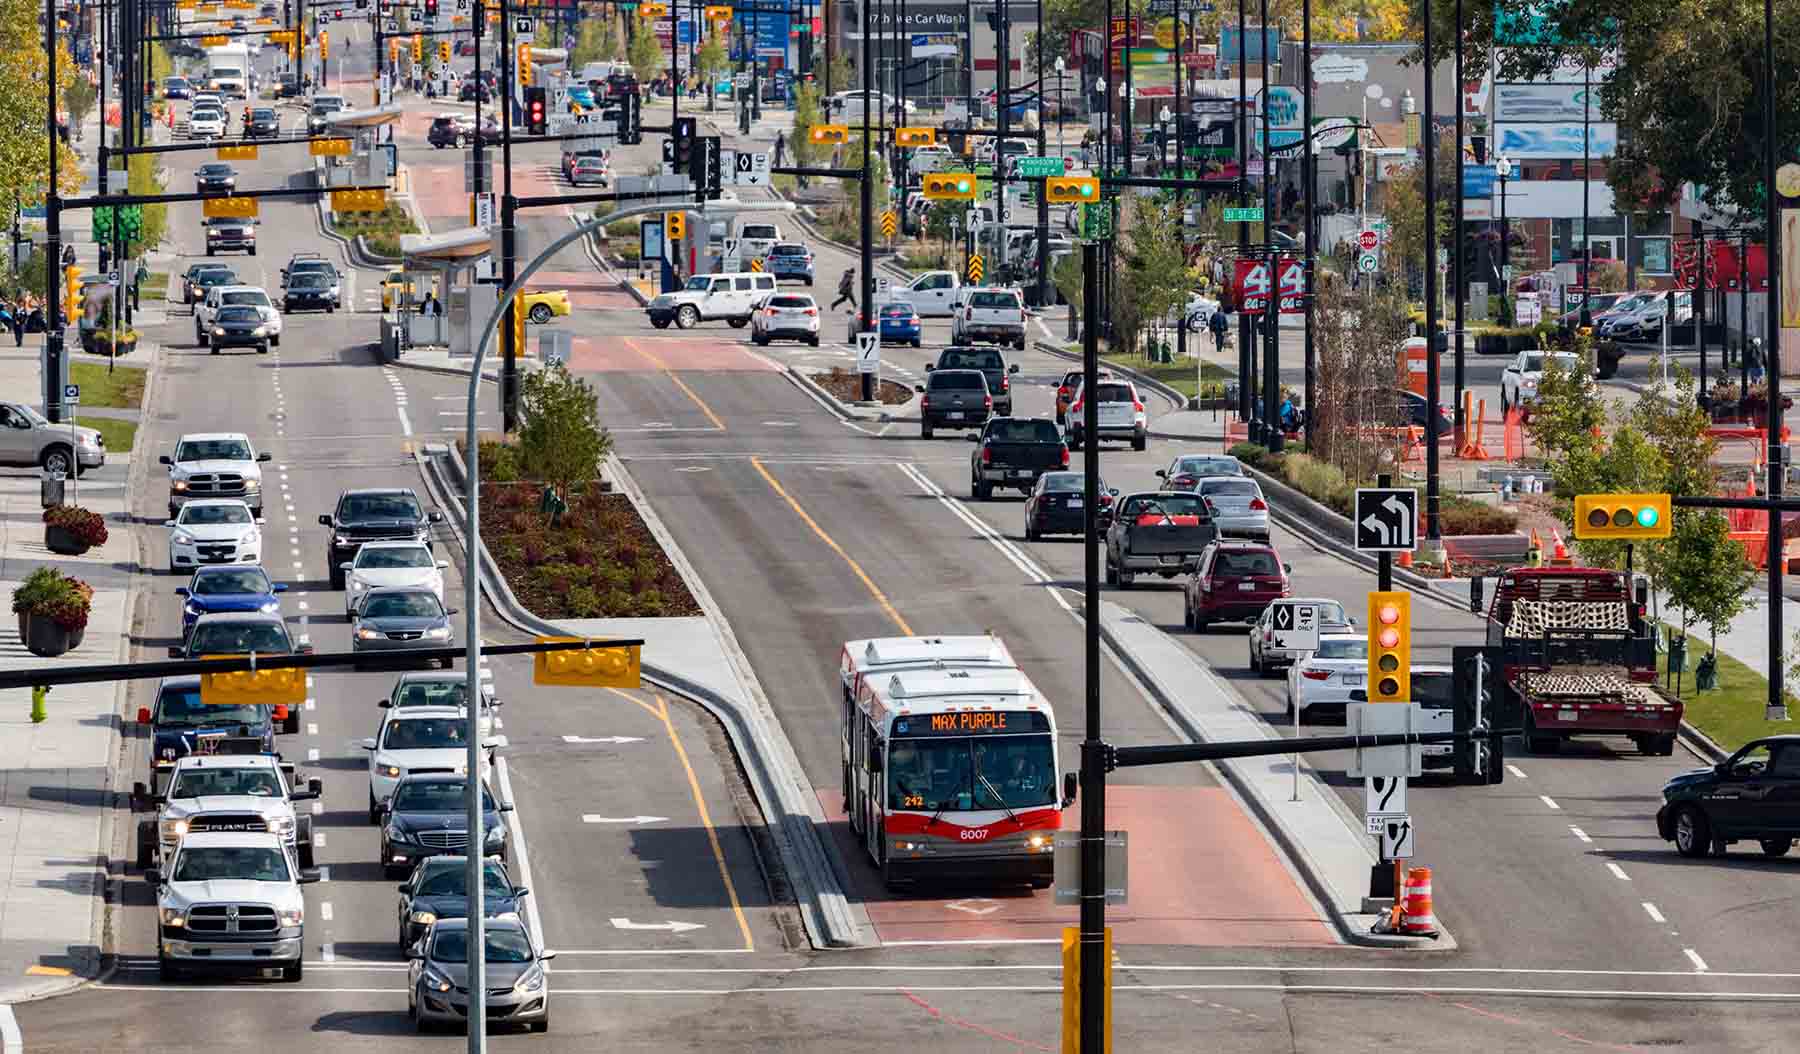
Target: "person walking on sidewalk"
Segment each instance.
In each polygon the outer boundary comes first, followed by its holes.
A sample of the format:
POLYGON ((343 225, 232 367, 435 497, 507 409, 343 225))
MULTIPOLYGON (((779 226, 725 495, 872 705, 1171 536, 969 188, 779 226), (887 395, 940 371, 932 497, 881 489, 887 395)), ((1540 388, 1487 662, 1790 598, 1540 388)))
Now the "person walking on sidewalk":
POLYGON ((1757 384, 1762 383, 1764 375, 1764 363, 1761 338, 1752 337, 1748 342, 1744 355, 1744 362, 1747 369, 1750 383, 1757 384))
POLYGON ((847 301, 854 310, 857 306, 854 290, 855 269, 845 269, 838 283, 837 290, 838 296, 831 304, 829 309, 834 310, 842 303, 847 301))
POLYGON ((1215 309, 1208 321, 1208 327, 1214 338, 1216 347, 1216 352, 1222 354, 1225 348, 1226 339, 1229 326, 1229 321, 1221 305, 1215 309))
POLYGON ((773 148, 773 162, 775 167, 784 167, 784 158, 786 147, 784 132, 778 131, 773 148))
POLYGON ((27 310, 24 300, 20 299, 12 304, 9 311, 9 324, 15 340, 15 345, 22 347, 25 328, 27 310))

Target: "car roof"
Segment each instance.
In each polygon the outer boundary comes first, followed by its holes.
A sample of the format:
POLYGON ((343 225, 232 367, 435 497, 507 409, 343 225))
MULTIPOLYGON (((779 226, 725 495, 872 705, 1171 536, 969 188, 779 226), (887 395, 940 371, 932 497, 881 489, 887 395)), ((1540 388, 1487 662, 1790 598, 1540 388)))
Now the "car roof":
POLYGON ((267 297, 267 291, 259 286, 239 283, 235 284, 218 286, 213 291, 221 294, 239 292, 248 292, 252 291, 262 293, 267 297))
POLYGON ((269 847, 282 848, 281 836, 268 832, 242 831, 194 831, 183 836, 178 849, 225 847, 269 847))
POLYGON ((1222 550, 1241 551, 1275 552, 1275 546, 1270 542, 1261 542, 1244 539, 1220 539, 1210 543, 1214 547, 1222 550))
POLYGON ((236 439, 248 442, 247 434, 239 432, 205 432, 203 433, 188 433, 181 435, 178 439, 178 443, 190 441, 211 441, 236 439))
POLYGON ((387 539, 365 542, 359 547, 359 551, 376 549, 413 548, 430 548, 429 543, 415 540, 399 539, 387 539))
POLYGON ((427 783, 467 783, 467 775, 455 773, 439 772, 437 773, 410 773, 400 778, 402 782, 427 783))
POLYGON ((404 720, 418 720, 466 717, 466 708, 458 706, 438 706, 407 707, 387 710, 384 724, 404 720))
POLYGON ((365 608, 366 601, 380 595, 397 595, 401 594, 410 595, 423 593, 436 597, 435 591, 426 586, 384 586, 369 590, 365 595, 365 608))
POLYGON ((339 497, 354 496, 403 494, 415 497, 417 496, 411 488, 401 487, 371 487, 367 488, 353 488, 344 490, 339 497))
POLYGON ((184 691, 192 689, 196 690, 200 688, 202 679, 200 675, 181 675, 162 678, 158 685, 158 694, 160 695, 162 691, 172 689, 184 691))
POLYGON ((228 498, 194 498, 184 503, 182 508, 205 507, 221 507, 236 506, 248 509, 248 503, 242 499, 228 498))
POLYGON ((276 769, 280 768, 278 756, 258 753, 256 754, 217 754, 213 755, 191 754, 177 759, 176 768, 195 769, 201 768, 224 769, 253 768, 276 769))

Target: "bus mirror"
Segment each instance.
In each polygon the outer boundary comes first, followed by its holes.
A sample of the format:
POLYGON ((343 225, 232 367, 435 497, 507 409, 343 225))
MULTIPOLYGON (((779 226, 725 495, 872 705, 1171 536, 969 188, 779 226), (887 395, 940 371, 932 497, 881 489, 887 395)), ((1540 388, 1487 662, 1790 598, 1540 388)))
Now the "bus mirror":
POLYGON ((1067 772, 1064 777, 1063 786, 1063 806, 1065 807, 1075 801, 1078 793, 1079 785, 1079 775, 1075 772, 1067 772))

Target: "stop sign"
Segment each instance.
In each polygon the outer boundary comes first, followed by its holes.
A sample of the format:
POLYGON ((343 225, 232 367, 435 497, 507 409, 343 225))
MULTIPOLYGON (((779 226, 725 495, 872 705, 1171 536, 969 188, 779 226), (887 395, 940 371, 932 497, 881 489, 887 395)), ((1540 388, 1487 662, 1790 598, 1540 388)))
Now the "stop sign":
POLYGON ((1377 249, 1379 244, 1379 238, 1377 232, 1373 230, 1364 230, 1360 232, 1358 241, 1359 247, 1366 252, 1371 252, 1377 249))

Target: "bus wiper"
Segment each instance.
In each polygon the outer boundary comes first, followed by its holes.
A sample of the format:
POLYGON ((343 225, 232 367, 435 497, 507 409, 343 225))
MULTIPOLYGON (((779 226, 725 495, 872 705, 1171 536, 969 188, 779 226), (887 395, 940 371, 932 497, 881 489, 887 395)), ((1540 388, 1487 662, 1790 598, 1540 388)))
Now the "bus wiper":
POLYGON ((1004 797, 996 786, 987 778, 980 765, 978 756, 973 760, 973 772, 976 780, 993 795, 994 799, 1007 814, 1009 818, 1016 826, 1019 822, 1018 818, 1006 803, 1004 797))
POLYGON ((936 810, 928 820, 924 830, 928 830, 940 818, 942 814, 954 800, 954 798, 947 798, 937 805, 936 810))

